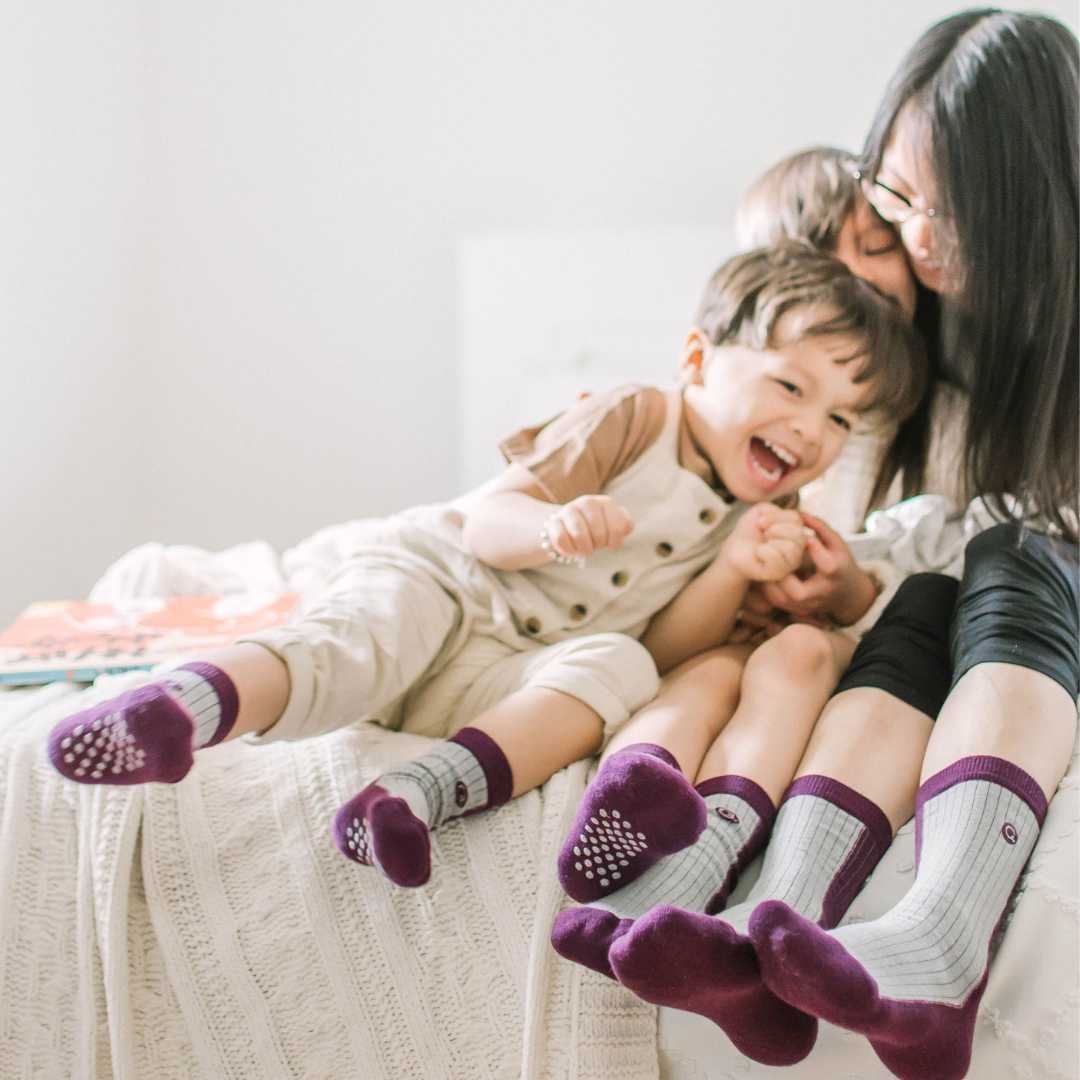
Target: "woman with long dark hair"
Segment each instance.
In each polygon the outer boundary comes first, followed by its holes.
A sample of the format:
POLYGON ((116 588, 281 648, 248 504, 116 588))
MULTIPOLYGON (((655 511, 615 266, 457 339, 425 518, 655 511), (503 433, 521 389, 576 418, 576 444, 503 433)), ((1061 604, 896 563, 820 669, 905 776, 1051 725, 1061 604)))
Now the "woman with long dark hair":
MULTIPOLYGON (((766 1061, 792 1063, 811 1051, 817 1017, 865 1034, 891 1072, 910 1080, 950 1080, 967 1074, 976 1010, 986 984, 990 939, 1036 840, 1049 801, 1066 770, 1076 730, 1080 666, 1077 659, 1078 317, 1077 40, 1062 24, 1043 16, 978 8, 931 26, 908 53, 886 92, 868 138, 860 170, 863 193, 880 216, 895 224, 923 292, 937 296, 934 347, 941 380, 961 388, 962 483, 992 524, 968 543, 962 582, 936 574, 916 574, 905 581, 859 649, 820 720, 793 784, 779 808, 761 875, 745 902, 716 917, 661 904, 631 924, 599 911, 587 917, 611 942, 606 959, 618 979, 647 1000, 703 1013, 748 1044, 781 1049, 766 1061), (877 920, 831 930, 914 805, 918 864, 914 885, 896 907, 877 920)), ((790 597, 792 611, 828 605, 828 575, 821 572, 790 597)), ((930 431, 916 430, 909 459, 923 461, 930 431)))

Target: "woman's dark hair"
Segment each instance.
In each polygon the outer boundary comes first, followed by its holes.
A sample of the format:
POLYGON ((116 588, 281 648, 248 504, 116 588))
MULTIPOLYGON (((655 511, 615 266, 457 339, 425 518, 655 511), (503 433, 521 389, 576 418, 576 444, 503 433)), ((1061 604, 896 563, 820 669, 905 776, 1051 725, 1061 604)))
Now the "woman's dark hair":
POLYGON ((928 158, 936 181, 936 208, 953 235, 955 265, 962 268, 958 294, 942 297, 941 340, 946 371, 969 392, 964 478, 970 495, 983 495, 999 516, 1042 517, 1075 541, 1080 462, 1080 366, 1078 362, 1078 234, 1078 42, 1068 29, 1050 17, 985 8, 963 12, 933 25, 912 47, 889 84, 864 148, 862 168, 874 177, 900 110, 926 125, 928 158), (1016 495, 1020 508, 1011 511, 1002 496, 1016 495))

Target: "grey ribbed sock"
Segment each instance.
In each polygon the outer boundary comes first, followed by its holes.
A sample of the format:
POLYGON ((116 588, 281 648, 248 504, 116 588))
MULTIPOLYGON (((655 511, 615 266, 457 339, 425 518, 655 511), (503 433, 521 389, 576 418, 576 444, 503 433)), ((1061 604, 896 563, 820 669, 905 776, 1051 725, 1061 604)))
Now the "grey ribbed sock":
POLYGON ((803 776, 792 784, 781 803, 760 876, 744 901, 723 912, 721 917, 743 935, 756 904, 766 900, 780 900, 805 917, 827 927, 836 926, 871 871, 891 843, 891 828, 882 810, 849 787, 825 776, 803 776))
POLYGON ((765 792, 753 782, 740 777, 722 777, 696 786, 708 809, 707 826, 693 844, 662 859, 632 883, 587 906, 614 913, 621 918, 636 919, 660 903, 675 905, 698 913, 720 907, 734 885, 738 873, 765 841, 775 813, 771 802, 765 792))
POLYGON ((1036 842, 1041 822, 1026 799, 988 778, 957 783, 924 803, 921 816, 922 849, 915 883, 895 908, 873 922, 842 927, 834 932, 835 939, 871 974, 884 998, 961 1005, 984 975, 991 936, 1012 890, 1036 842))
POLYGON ((219 695, 210 681, 197 671, 186 667, 182 667, 160 675, 160 681, 167 694, 180 704, 190 716, 195 726, 192 745, 194 749, 205 746, 212 739, 219 728, 222 716, 222 707, 219 695))

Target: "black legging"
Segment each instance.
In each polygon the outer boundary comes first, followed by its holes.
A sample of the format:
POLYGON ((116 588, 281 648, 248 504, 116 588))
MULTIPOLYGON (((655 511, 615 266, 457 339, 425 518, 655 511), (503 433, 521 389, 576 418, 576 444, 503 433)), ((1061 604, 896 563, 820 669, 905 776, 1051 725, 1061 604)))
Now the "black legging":
POLYGON ((1009 663, 1035 670, 1057 681, 1075 701, 1080 688, 1080 619, 1078 615, 1078 566, 1076 548, 1011 524, 1000 524, 975 537, 966 548, 964 577, 960 584, 940 574, 918 574, 906 579, 871 631, 862 639, 835 693, 859 687, 881 688, 934 719, 952 687, 972 666, 987 662, 1009 663))

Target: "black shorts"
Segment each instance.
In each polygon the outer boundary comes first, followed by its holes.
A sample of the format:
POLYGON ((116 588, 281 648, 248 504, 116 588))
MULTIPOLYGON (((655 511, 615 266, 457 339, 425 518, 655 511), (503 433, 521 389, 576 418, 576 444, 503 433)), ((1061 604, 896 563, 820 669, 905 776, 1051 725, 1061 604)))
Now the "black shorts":
POLYGON ((1003 523, 979 535, 968 545, 962 583, 938 574, 919 574, 906 579, 871 631, 861 641, 835 693, 859 687, 875 687, 888 692, 934 718, 954 684, 970 669, 980 663, 997 662, 1024 666, 1054 679, 1074 700, 1080 692, 1080 620, 1078 616, 1078 567, 1076 547, 1003 523))

